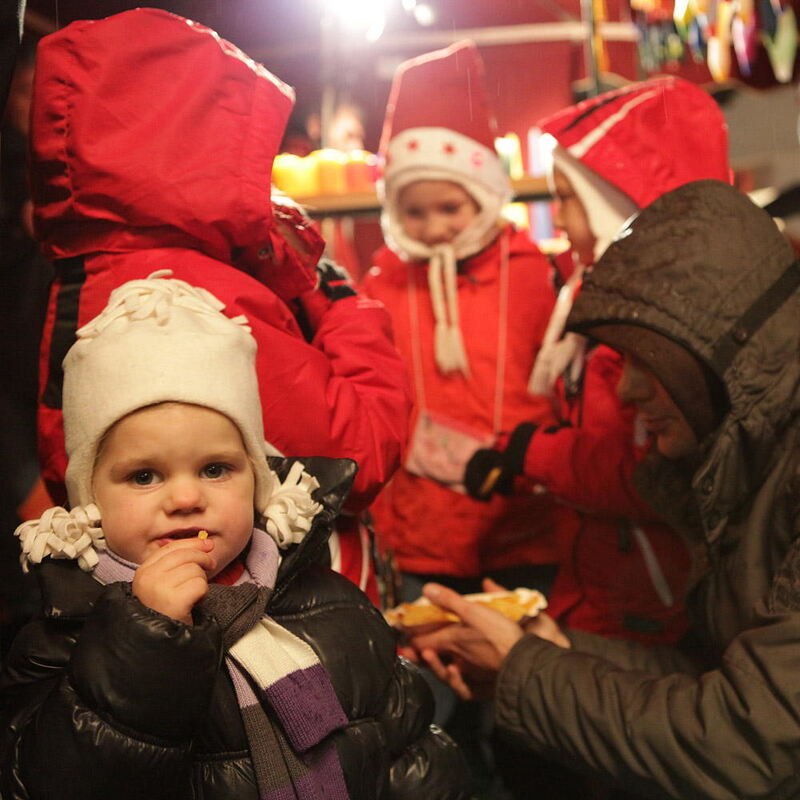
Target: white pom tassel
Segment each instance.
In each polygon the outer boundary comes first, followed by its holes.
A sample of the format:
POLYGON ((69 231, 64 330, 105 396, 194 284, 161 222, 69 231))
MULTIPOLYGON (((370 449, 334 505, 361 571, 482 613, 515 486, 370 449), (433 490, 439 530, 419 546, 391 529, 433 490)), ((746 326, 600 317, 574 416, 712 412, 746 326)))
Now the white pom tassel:
POLYGON ((40 519, 23 523, 15 529, 15 534, 20 540, 22 550, 21 563, 24 572, 28 572, 30 564, 37 564, 47 557, 77 560, 83 571, 91 571, 98 562, 97 549, 105 549, 105 541, 100 523, 100 513, 96 505, 91 504, 84 507, 77 507, 69 511, 61 507, 54 507, 47 510, 40 519))
POLYGON ((576 263, 575 270, 567 282, 560 290, 530 376, 527 389, 529 394, 536 395, 549 396, 553 394, 556 381, 572 363, 579 359, 582 367, 582 357, 586 341, 584 337, 572 333, 564 334, 566 322, 584 273, 584 267, 576 263))
POLYGON ((315 517, 322 509, 322 505, 312 500, 311 493, 320 486, 318 482, 310 473, 305 472, 301 463, 294 462, 285 480, 277 486, 270 498, 268 505, 262 512, 266 521, 266 529, 281 549, 293 544, 301 542, 310 529, 315 517))
POLYGON ((446 321, 437 321, 435 325, 434 334, 434 349, 436 362, 438 367, 442 373, 446 374, 454 370, 454 366, 451 357, 451 350, 450 343, 451 331, 446 321))
POLYGON ((456 325, 449 328, 449 337, 450 341, 449 348, 451 356, 451 371, 460 371, 464 376, 469 377, 470 371, 461 329, 456 325))
POLYGON ((439 245, 433 249, 428 268, 428 282, 435 322, 434 337, 434 353, 437 366, 444 375, 458 371, 469 378, 469 366, 460 326, 457 291, 457 267, 452 245, 439 245))

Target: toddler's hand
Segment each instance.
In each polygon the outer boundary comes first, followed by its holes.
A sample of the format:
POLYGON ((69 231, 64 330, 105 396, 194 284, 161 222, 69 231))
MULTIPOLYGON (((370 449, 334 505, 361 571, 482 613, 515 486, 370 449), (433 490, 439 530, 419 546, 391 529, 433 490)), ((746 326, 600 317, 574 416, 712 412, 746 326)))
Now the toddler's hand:
POLYGON ((133 593, 143 604, 160 613, 190 625, 192 624, 191 609, 208 593, 208 574, 214 570, 216 563, 210 552, 215 544, 209 539, 190 538, 172 542, 149 556, 136 571, 132 585, 133 593))

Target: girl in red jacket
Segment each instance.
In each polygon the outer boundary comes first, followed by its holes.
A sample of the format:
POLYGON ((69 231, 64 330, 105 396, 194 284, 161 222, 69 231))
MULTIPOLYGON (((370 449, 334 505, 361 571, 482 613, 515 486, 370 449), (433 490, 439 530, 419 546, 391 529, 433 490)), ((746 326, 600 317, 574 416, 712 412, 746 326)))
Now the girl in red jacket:
POLYGON ((492 573, 514 584, 546 589, 554 571, 556 506, 548 496, 495 497, 488 505, 466 495, 462 479, 465 464, 476 449, 492 444, 500 433, 530 419, 545 426, 553 420, 549 400, 529 394, 527 384, 554 300, 547 261, 526 235, 501 220, 501 209, 511 196, 510 182, 493 147, 493 121, 487 106, 482 67, 475 45, 463 43, 405 62, 395 74, 380 149, 384 159, 382 224, 386 241, 366 279, 365 292, 383 302, 393 317, 396 342, 411 375, 415 398, 412 433, 403 465, 372 507, 378 536, 393 553, 402 574, 401 598, 415 599, 423 583, 433 577, 463 591, 478 590, 481 576, 492 573))
POLYGON ((472 495, 487 498, 495 491, 512 492, 517 475, 526 478, 521 483, 541 485, 582 511, 575 537, 563 539, 561 567, 550 598, 550 612, 565 627, 651 644, 673 644, 688 629, 683 597, 689 574, 689 556, 683 543, 639 498, 629 481, 634 467, 651 445, 634 407, 619 400, 615 391, 622 372, 622 357, 606 346, 587 348, 586 338, 570 332, 562 336, 565 322, 585 269, 599 259, 627 218, 665 192, 691 181, 706 178, 729 180, 726 127, 722 113, 705 91, 680 79, 668 78, 631 85, 569 107, 539 124, 553 145, 552 185, 558 205, 556 223, 566 232, 572 247, 567 280, 557 302, 531 381, 533 390, 553 396, 560 408, 561 426, 549 430, 529 424, 518 427, 500 450, 482 450, 471 460, 465 481, 472 495))

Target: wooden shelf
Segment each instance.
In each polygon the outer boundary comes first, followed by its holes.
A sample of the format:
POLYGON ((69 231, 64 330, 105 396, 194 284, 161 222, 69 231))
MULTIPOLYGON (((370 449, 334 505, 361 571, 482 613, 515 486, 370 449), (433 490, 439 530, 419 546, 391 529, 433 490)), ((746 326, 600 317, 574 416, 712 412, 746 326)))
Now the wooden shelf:
MULTIPOLYGON (((295 198, 305 209, 311 217, 374 215, 380 213, 380 205, 374 191, 335 195, 319 195, 295 198)), ((550 195, 546 179, 542 177, 526 176, 520 179, 512 181, 514 193, 514 200, 519 202, 549 199, 550 195)))
POLYGON ((539 177, 525 176, 516 180, 512 180, 512 187, 514 191, 514 200, 518 202, 540 200, 547 200, 551 199, 551 193, 546 179, 543 175, 539 177))
POLYGON ((381 209, 375 191, 335 195, 331 194, 295 198, 311 216, 344 215, 364 213, 377 213, 381 209))

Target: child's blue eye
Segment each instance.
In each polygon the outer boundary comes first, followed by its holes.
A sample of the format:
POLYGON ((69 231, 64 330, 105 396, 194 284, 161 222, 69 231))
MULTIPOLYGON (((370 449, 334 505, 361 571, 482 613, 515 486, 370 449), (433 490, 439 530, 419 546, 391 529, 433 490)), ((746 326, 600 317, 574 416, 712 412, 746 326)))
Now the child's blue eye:
POLYGON ((155 482, 155 473, 151 470, 140 470, 133 473, 128 480, 139 486, 148 486, 155 482))
POLYGON ((203 476, 210 479, 216 479, 225 476, 230 470, 229 466, 219 463, 212 463, 205 466, 202 471, 203 476))

